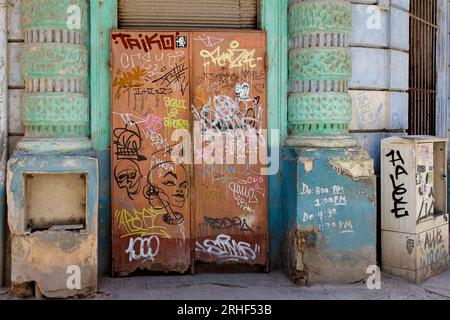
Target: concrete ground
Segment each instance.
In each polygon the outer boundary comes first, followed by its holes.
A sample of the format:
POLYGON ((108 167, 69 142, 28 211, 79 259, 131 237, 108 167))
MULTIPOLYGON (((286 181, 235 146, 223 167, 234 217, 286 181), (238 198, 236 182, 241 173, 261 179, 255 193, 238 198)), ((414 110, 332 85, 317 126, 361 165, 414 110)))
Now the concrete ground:
MULTIPOLYGON (((101 300, 156 300, 160 299, 168 300, 295 300, 374 299, 390 300, 421 299, 427 300, 431 299, 450 300, 450 270, 432 278, 419 285, 415 285, 401 279, 383 273, 381 277, 381 290, 369 290, 364 283, 340 285, 315 285, 308 287, 300 287, 293 284, 280 272, 274 272, 267 274, 206 274, 171 276, 138 276, 126 278, 103 278, 100 283, 98 294, 89 298, 101 300)), ((7 289, 0 290, 0 300, 14 299, 9 294, 7 289)))

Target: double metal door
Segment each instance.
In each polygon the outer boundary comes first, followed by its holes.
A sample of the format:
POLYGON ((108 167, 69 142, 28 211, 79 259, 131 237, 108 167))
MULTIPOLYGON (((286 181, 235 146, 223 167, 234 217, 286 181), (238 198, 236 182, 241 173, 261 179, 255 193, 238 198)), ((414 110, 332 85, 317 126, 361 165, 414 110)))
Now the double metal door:
POLYGON ((138 31, 115 30, 111 34, 111 162, 113 269, 115 274, 126 275, 137 270, 172 272, 185 272, 196 263, 221 264, 245 264, 266 266, 268 246, 267 207, 267 177, 261 173, 261 155, 268 153, 265 131, 267 127, 266 88, 266 45, 264 32, 210 32, 138 31))

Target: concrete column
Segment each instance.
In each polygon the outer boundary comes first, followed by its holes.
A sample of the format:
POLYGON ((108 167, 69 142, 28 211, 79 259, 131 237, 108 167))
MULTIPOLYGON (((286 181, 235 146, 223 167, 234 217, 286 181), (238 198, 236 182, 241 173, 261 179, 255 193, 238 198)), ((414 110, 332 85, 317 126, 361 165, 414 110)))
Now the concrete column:
POLYGON ((98 255, 98 163, 90 141, 88 55, 88 0, 22 0, 22 24, 25 41, 21 58, 22 75, 25 82, 25 92, 22 98, 22 120, 25 130, 25 136, 19 143, 15 152, 8 162, 7 175, 8 225, 11 232, 11 272, 12 294, 18 296, 40 295, 51 298, 62 298, 93 293, 97 290, 98 255))
POLYGON ((6 190, 5 186, 6 174, 6 168, 8 153, 8 104, 7 99, 8 93, 7 70, 7 0, 0 0, 0 287, 3 287, 5 252, 5 228, 6 190))
POLYGON ((352 110, 352 100, 348 92, 348 83, 352 76, 352 57, 349 48, 349 38, 352 27, 352 8, 348 0, 291 0, 288 13, 290 46, 289 57, 288 138, 282 152, 282 174, 283 178, 282 197, 285 233, 283 244, 283 267, 289 278, 297 284, 326 283, 330 282, 345 283, 365 280, 367 267, 376 264, 376 195, 373 162, 365 150, 359 147, 348 131, 352 110))
POLYGON ((291 0, 288 13, 290 50, 289 55, 289 83, 288 118, 289 136, 286 143, 291 146, 310 145, 323 145, 344 146, 355 145, 355 141, 348 136, 348 127, 351 120, 351 98, 348 92, 348 83, 351 78, 351 69, 352 61, 349 46, 349 37, 352 27, 352 11, 351 4, 346 0, 291 0))
POLYGON ((89 105, 86 93, 88 86, 88 51, 86 46, 88 39, 88 9, 87 0, 23 0, 22 5, 23 30, 25 39, 22 56, 22 72, 25 83, 25 92, 22 98, 22 119, 25 131, 25 136, 17 148, 36 151, 64 149, 78 149, 89 148, 90 144, 87 138, 89 134, 89 105))

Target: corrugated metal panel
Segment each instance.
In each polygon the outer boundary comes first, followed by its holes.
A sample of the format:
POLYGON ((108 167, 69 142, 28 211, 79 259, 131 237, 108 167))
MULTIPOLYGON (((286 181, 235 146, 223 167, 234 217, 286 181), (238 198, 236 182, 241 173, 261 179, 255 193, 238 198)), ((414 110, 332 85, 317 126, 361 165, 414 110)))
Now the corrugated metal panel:
POLYGON ((151 0, 119 0, 118 11, 119 9, 119 27, 122 28, 175 28, 187 30, 191 29, 208 28, 225 28, 248 29, 256 29, 257 23, 258 0, 151 0))

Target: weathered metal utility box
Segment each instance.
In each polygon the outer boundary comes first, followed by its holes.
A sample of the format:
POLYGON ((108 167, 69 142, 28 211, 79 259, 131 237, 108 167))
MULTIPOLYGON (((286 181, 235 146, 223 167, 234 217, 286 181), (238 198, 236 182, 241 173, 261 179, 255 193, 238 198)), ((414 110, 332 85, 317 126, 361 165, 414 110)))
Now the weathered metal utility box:
POLYGON ((382 140, 381 147, 381 216, 382 232, 381 237, 382 265, 383 271, 402 277, 414 282, 418 283, 447 269, 448 261, 449 241, 448 237, 449 231, 447 207, 447 168, 447 140, 428 136, 410 136, 408 137, 393 137, 382 140))

